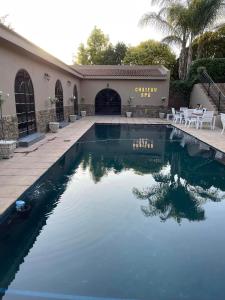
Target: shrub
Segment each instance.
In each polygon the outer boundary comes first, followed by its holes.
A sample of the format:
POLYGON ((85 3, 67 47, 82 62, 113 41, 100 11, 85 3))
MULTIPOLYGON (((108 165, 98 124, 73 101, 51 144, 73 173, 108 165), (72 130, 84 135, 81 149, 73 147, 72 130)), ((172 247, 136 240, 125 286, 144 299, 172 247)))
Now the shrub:
POLYGON ((170 97, 169 106, 172 107, 178 108, 182 106, 189 106, 190 96, 193 84, 193 83, 186 80, 185 81, 179 80, 175 80, 177 81, 171 81, 170 86, 170 97))
POLYGON ((202 69, 202 67, 205 67, 207 72, 212 78, 215 82, 225 82, 225 58, 217 58, 213 59, 209 58, 204 58, 206 59, 200 59, 193 62, 190 68, 190 70, 188 76, 188 81, 195 82, 199 81, 198 80, 198 74, 202 69))

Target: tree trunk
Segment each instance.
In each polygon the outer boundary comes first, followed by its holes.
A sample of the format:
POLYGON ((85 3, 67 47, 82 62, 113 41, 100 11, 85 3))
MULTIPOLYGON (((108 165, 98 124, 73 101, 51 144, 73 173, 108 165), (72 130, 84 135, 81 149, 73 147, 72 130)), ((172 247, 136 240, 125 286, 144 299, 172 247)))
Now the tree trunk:
POLYGON ((198 40, 197 55, 197 59, 203 58, 202 57, 203 43, 202 44, 201 39, 200 36, 198 40))
POLYGON ((188 52, 187 63, 186 78, 187 78, 190 68, 190 67, 192 63, 193 50, 192 48, 193 36, 191 35, 189 46, 188 52))
POLYGON ((186 75, 186 49, 182 49, 180 54, 179 61, 179 78, 180 80, 184 80, 186 75))
POLYGON ((186 32, 183 32, 182 47, 179 59, 179 78, 180 80, 184 80, 186 75, 186 41, 187 43, 186 36, 186 32))

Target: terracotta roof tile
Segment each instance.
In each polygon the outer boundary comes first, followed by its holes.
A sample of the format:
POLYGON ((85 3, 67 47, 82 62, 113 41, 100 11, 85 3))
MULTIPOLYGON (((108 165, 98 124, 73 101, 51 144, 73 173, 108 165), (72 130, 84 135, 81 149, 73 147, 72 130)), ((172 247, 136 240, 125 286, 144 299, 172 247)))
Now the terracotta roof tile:
POLYGON ((116 66, 106 66, 100 65, 80 66, 76 66, 78 65, 72 67, 79 72, 85 77, 156 77, 165 78, 167 75, 168 70, 161 66, 120 66, 122 65, 116 66))

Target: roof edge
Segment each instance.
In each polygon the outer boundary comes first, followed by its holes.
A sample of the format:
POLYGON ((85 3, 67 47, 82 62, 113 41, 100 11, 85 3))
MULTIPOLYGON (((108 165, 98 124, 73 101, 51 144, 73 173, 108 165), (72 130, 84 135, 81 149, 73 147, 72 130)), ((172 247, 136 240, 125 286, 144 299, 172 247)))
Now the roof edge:
POLYGON ((7 42, 25 50, 37 57, 41 58, 49 63, 54 65, 59 68, 67 72, 72 73, 70 74, 76 76, 82 80, 83 76, 79 71, 72 68, 68 65, 56 57, 45 50, 38 46, 21 35, 15 31, 0 23, 0 30, 2 30, 6 32, 6 34, 9 34, 17 38, 23 42, 24 42, 34 49, 34 51, 31 50, 33 49, 26 48, 26 45, 22 45, 12 41, 12 36, 10 40, 10 35, 7 39, 7 36, 0 36, 2 39, 7 41, 7 42), (43 57, 41 54, 35 53, 35 49, 38 51, 43 52, 43 57))

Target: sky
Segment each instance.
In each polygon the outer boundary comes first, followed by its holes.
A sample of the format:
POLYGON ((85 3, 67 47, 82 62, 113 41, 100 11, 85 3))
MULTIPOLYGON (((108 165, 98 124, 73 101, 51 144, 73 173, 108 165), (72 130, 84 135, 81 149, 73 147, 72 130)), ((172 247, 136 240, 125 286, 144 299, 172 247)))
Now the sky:
POLYGON ((150 39, 162 40, 162 34, 153 27, 142 28, 138 26, 138 22, 143 14, 147 12, 157 10, 157 7, 152 7, 149 0, 54 0, 1 0, 1 5, 0 16, 9 15, 7 19, 15 31, 66 63, 71 64, 73 55, 75 54, 80 43, 86 43, 87 39, 95 25, 103 30, 103 32, 109 36, 111 42, 115 45, 118 41, 122 41, 129 45, 136 45, 142 41, 150 39))

